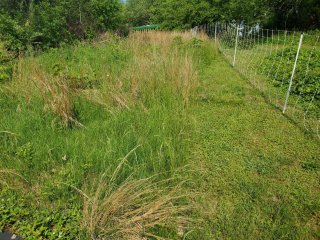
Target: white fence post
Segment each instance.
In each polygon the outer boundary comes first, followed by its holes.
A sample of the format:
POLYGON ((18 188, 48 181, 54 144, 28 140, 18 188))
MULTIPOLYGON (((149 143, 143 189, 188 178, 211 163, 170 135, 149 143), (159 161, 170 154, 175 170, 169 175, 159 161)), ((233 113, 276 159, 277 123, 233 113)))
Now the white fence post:
POLYGON ((299 55, 303 40, 304 35, 302 34, 301 33, 298 49, 296 55, 295 61, 291 76, 289 85, 288 90, 286 96, 285 104, 283 109, 283 113, 285 113, 287 108, 289 98, 292 86, 295 73, 296 68, 299 55))
POLYGON ((236 59, 237 48, 238 42, 239 28, 237 25, 236 37, 235 48, 233 62, 233 67, 235 67, 236 59))

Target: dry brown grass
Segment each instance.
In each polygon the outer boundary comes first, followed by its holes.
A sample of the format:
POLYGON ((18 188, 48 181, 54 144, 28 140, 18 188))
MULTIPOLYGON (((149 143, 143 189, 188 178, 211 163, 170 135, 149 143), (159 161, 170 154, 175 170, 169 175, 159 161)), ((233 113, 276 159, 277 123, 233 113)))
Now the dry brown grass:
POLYGON ((156 237, 152 230, 157 226, 166 226, 172 229, 182 229, 187 226, 188 220, 184 215, 190 207, 183 205, 179 205, 179 201, 186 196, 179 195, 178 187, 170 190, 161 188, 150 179, 151 178, 138 180, 128 179, 116 187, 113 182, 102 176, 99 181, 87 188, 97 189, 90 195, 84 194, 83 226, 88 232, 91 239, 143 239, 150 235, 156 237))
MULTIPOLYGON (((193 38, 194 38, 191 31, 183 31, 185 32, 179 31, 158 31, 154 30, 156 31, 136 31, 131 33, 130 36, 131 42, 139 42, 137 43, 146 42, 155 43, 165 47, 170 45, 175 38, 180 37, 181 37, 183 41, 187 41, 192 39, 193 38)), ((197 38, 199 38, 203 40, 208 38, 206 34, 202 33, 197 34, 197 38)))
POLYGON ((164 85, 171 86, 179 93, 184 92, 183 94, 185 98, 190 97, 191 90, 194 90, 197 85, 197 73, 193 65, 193 61, 191 53, 187 51, 182 51, 176 46, 174 44, 175 39, 178 38, 183 42, 192 40, 192 36, 190 32, 171 32, 149 31, 147 32, 136 32, 131 35, 128 41, 129 47, 133 50, 134 60, 129 69, 129 78, 131 85, 132 92, 136 93, 139 85, 151 85, 150 88, 154 87, 154 84, 163 83, 164 85))
POLYGON ((137 180, 130 177, 123 181, 119 185, 119 174, 126 159, 134 150, 132 150, 120 163, 111 176, 104 175, 89 184, 82 190, 77 189, 80 194, 84 197, 83 218, 83 227, 88 233, 91 239, 126 239, 131 240, 146 239, 151 236, 156 239, 162 239, 151 231, 160 226, 168 228, 178 232, 182 236, 189 222, 189 218, 186 215, 192 208, 190 203, 186 204, 187 195, 182 194, 181 184, 170 188, 168 186, 171 180, 161 181, 155 181, 156 177, 141 179, 137 180))
POLYGON ((36 58, 29 58, 28 61, 20 59, 15 69, 12 83, 10 88, 19 95, 23 95, 28 106, 33 99, 41 99, 44 105, 44 111, 48 111, 53 113, 59 117, 64 127, 67 127, 74 123, 81 125, 80 123, 75 120, 73 115, 72 92, 66 80, 63 76, 52 76, 46 72, 36 58))

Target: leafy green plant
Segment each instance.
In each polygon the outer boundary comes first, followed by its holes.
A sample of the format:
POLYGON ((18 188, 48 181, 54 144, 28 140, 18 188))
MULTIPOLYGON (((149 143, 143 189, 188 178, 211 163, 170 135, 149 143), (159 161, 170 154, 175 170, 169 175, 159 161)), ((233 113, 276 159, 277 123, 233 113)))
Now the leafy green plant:
POLYGON ((24 165, 30 168, 33 166, 33 156, 34 154, 33 145, 29 142, 19 147, 18 148, 16 152, 16 156, 19 160, 23 161, 24 165))
POLYGON ((21 50, 25 50, 27 46, 29 43, 30 34, 30 30, 29 26, 24 26, 20 25, 18 21, 14 19, 7 15, 3 14, 0 13, 0 40, 4 41, 5 45, 6 48, 10 50, 15 52, 19 52, 21 50))
MULTIPOLYGON (((320 51, 316 50, 308 49, 304 49, 300 52, 299 57, 291 91, 291 95, 292 94, 302 99, 300 102, 305 102, 306 106, 311 107, 314 112, 319 112, 320 100, 320 81, 319 83, 320 75, 320 51), (310 106, 309 104, 312 100, 312 105, 310 106)), ((265 75, 274 77, 271 79, 276 87, 281 87, 287 90, 292 72, 293 65, 287 62, 293 63, 297 53, 289 48, 287 48, 282 51, 279 51, 271 55, 267 58, 265 62, 266 66, 262 66, 265 75)))
POLYGON ((11 79, 12 77, 13 72, 13 68, 11 60, 13 59, 13 55, 9 53, 5 47, 4 43, 0 42, 0 83, 3 82, 5 82, 11 79))
POLYGON ((27 239, 33 240, 42 239, 76 239, 80 233, 79 223, 80 225, 80 209, 75 205, 70 209, 62 208, 50 209, 43 207, 38 207, 34 204, 31 204, 29 200, 20 194, 4 189, 0 190, 0 232, 5 231, 9 231, 13 233, 18 234, 27 239))

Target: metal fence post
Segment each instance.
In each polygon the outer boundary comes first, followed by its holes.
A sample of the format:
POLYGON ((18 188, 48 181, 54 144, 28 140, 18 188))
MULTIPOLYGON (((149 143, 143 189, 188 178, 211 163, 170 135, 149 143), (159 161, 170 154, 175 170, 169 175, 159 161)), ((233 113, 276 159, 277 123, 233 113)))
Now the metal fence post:
POLYGON ((239 29, 238 25, 237 28, 236 35, 235 48, 233 62, 233 67, 235 67, 236 59, 237 48, 238 42, 239 29))
POLYGON ((296 55, 295 61, 291 76, 289 85, 288 90, 286 96, 285 104, 283 109, 283 113, 285 113, 288 105, 288 102, 292 86, 295 73, 296 67, 297 67, 297 63, 299 56, 300 51, 302 44, 304 35, 302 34, 301 33, 298 49, 296 55))

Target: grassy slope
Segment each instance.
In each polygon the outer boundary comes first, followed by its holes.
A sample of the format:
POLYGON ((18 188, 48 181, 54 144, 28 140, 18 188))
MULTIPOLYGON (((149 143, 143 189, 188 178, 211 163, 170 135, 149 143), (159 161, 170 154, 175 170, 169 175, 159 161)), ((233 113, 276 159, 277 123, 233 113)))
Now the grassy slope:
POLYGON ((221 239, 316 239, 320 237, 320 210, 319 187, 320 173, 319 162, 320 150, 318 140, 314 140, 307 136, 277 110, 266 103, 261 95, 248 84, 246 80, 242 79, 218 53, 213 51, 214 59, 202 72, 202 100, 194 107, 198 136, 196 140, 195 158, 197 166, 200 160, 204 173, 197 183, 206 195, 206 199, 208 219, 204 232, 208 239, 216 238, 221 239))

